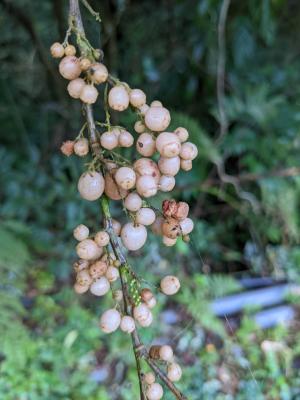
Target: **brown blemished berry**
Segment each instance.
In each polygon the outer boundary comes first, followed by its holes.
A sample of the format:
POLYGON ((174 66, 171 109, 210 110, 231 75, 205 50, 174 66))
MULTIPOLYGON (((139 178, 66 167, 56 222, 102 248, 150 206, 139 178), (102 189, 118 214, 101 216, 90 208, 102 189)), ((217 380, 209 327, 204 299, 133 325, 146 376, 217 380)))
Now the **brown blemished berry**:
POLYGON ((174 213, 174 218, 175 218, 180 221, 185 219, 186 218, 187 218, 189 211, 189 205, 185 202, 179 202, 177 206, 177 209, 175 215, 174 213))
POLYGON ((101 256, 103 252, 103 249, 98 246, 97 245, 93 240, 89 239, 85 239, 77 244, 76 249, 79 258, 86 260, 92 260, 97 258, 101 256))
POLYGON ((156 360, 160 359, 160 354, 159 354, 161 346, 159 345, 152 345, 149 350, 149 355, 151 358, 156 360))
POLYGON ((50 48, 50 51, 53 58, 62 58, 64 55, 64 49, 63 45, 58 42, 56 42, 52 44, 50 48))
POLYGON ((191 170, 193 166, 192 164, 192 160, 187 160, 181 159, 180 164, 180 168, 184 171, 189 171, 191 170))
POLYGON ((182 371, 180 366, 176 363, 172 363, 168 365, 167 370, 167 375, 170 381, 172 382, 176 382, 180 380, 182 375, 182 371))
POLYGON ((93 279, 97 279, 105 275, 108 267, 106 262, 105 262, 101 260, 99 261, 97 261, 90 265, 89 269, 89 273, 90 275, 93 279))
POLYGON ((104 296, 110 289, 110 284, 107 278, 103 276, 94 281, 91 285, 90 288, 90 292, 96 296, 104 296))
POLYGON ((178 206, 176 200, 172 199, 167 199, 162 202, 162 211, 165 217, 173 217, 176 212, 177 212, 177 208, 178 206))
POLYGON ((144 124, 142 124, 144 123, 140 121, 136 121, 134 125, 134 128, 135 132, 139 133, 140 134, 144 132, 146 128, 144 124))
POLYGON ((169 237, 167 238, 175 239, 179 236, 181 235, 181 228, 179 223, 176 219, 172 218, 168 218, 163 222, 162 229, 163 235, 169 237))
POLYGON ((161 175, 158 185, 159 190, 163 192, 167 192, 172 191, 175 186, 176 182, 174 176, 161 175))
POLYGON ((129 97, 128 93, 126 89, 123 85, 119 85, 115 86, 109 91, 108 100, 109 105, 113 110, 118 111, 123 111, 127 109, 129 105, 129 97))
POLYGON ((98 95, 99 94, 97 89, 92 85, 88 85, 88 84, 84 86, 80 94, 80 99, 83 103, 88 104, 93 104, 97 101, 98 95))
POLYGON ((85 81, 81 78, 77 78, 70 81, 67 87, 67 90, 69 94, 72 98, 79 99, 82 91, 83 89, 86 85, 85 81))
POLYGON ((100 326, 101 330, 105 333, 111 333, 117 330, 121 322, 121 317, 120 312, 114 309, 109 309, 103 313, 100 319, 100 326))
POLYGON ((77 294, 82 294, 88 291, 88 290, 90 286, 88 285, 80 285, 80 284, 76 282, 74 285, 74 289, 77 294))
POLYGON ((102 147, 108 150, 112 150, 118 146, 118 137, 115 132, 111 131, 108 131, 101 134, 100 141, 102 147))
POLYGON ((156 162, 149 158, 140 158, 134 162, 133 166, 136 173, 141 176, 151 176, 155 181, 158 184, 160 177, 160 172, 156 162))
POLYGON ((141 248, 145 244, 147 237, 147 232, 146 228, 142 225, 137 224, 135 225, 131 222, 126 224, 122 227, 121 234, 121 238, 124 245, 128 250, 135 251, 141 248))
POLYGON ((80 60, 80 66, 82 71, 87 71, 89 69, 91 65, 91 61, 87 58, 83 58, 81 59, 80 60))
POLYGON ((145 125, 152 131, 158 132, 163 131, 169 126, 171 119, 169 111, 166 108, 162 107, 151 107, 146 111, 145 116, 145 125))
POLYGON ((156 140, 156 148, 163 158, 164 157, 169 158, 174 157, 179 155, 181 147, 181 143, 177 135, 173 133, 169 132, 163 132, 158 135, 158 136, 156 140))
POLYGON ((69 157, 70 156, 74 153, 74 146, 75 142, 74 141, 68 140, 61 145, 60 149, 63 154, 69 157))
POLYGON ((128 191, 123 189, 117 185, 112 174, 109 171, 105 176, 105 193, 110 199, 115 200, 119 200, 126 197, 128 191))
POLYGON ((153 196, 157 194, 158 186, 155 179, 151 176, 143 175, 144 176, 139 176, 136 181, 136 189, 139 194, 143 197, 148 198, 153 196))
POLYGON ((134 107, 139 108, 146 104, 146 96, 144 92, 142 90, 138 89, 132 89, 129 94, 130 102, 130 104, 134 107))
POLYGON ((133 192, 131 193, 129 193, 125 199, 124 204, 125 208, 130 211, 133 212, 135 212, 139 210, 142 206, 142 200, 140 196, 137 193, 133 192))
POLYGON ((133 169, 128 167, 122 167, 118 169, 117 170, 114 177, 116 182, 122 189, 126 190, 131 189, 135 186, 136 180, 136 175, 133 169))
POLYGON ((128 315, 122 317, 120 325, 120 329, 124 332, 128 333, 132 333, 135 329, 135 323, 134 319, 130 316, 126 316, 128 315))
POLYGON ((161 157, 158 162, 158 166, 161 173, 165 175, 172 176, 174 176, 179 172, 180 168, 180 159, 177 155, 176 157, 169 158, 161 157))
POLYGON ((105 65, 101 63, 95 63, 91 65, 90 70, 90 75, 93 83, 98 84, 100 84, 106 82, 108 77, 108 71, 105 65))
POLYGON ((119 136, 118 141, 119 145, 122 147, 128 148, 132 146, 134 142, 134 139, 132 135, 128 132, 124 130, 122 130, 119 136))
POLYGON ((155 141, 150 133, 142 133, 138 138, 136 144, 136 149, 139 153, 145 157, 150 157, 154 154, 156 150, 156 146, 155 141))
POLYGON ((180 287, 180 282, 178 278, 170 275, 163 278, 160 283, 160 287, 162 292, 167 295, 173 295, 177 293, 179 291, 180 287))
POLYGON ((173 361, 174 354, 172 349, 171 346, 168 345, 164 345, 160 347, 159 352, 160 359, 164 361, 169 362, 173 361))
POLYGON ((181 143, 183 143, 188 139, 189 135, 188 131, 186 131, 188 130, 182 127, 178 127, 174 132, 178 137, 181 143))
POLYGON ((193 160, 197 157, 198 153, 198 151, 197 147, 194 143, 188 142, 186 142, 182 144, 180 152, 180 157, 185 160, 193 160))
POLYGON ((81 138, 77 140, 74 145, 74 153, 79 156, 82 157, 88 154, 89 152, 89 143, 87 139, 85 138, 81 138))
POLYGON ((83 224, 79 224, 73 231, 73 235, 76 240, 81 241, 87 239, 89 235, 89 228, 83 224))
POLYGON ((92 283, 92 279, 87 270, 81 270, 83 271, 79 271, 76 276, 76 281, 79 285, 86 286, 90 285, 92 283))
POLYGON ((71 80, 78 78, 81 72, 80 63, 79 59, 77 57, 73 56, 65 56, 60 62, 59 67, 59 71, 62 76, 66 79, 71 80))
POLYGON ((86 172, 82 174, 78 182, 78 189, 81 196, 83 198, 90 201, 94 201, 100 198, 104 191, 104 188, 105 184, 104 179, 101 173, 94 171, 90 171, 92 172, 86 172))
POLYGON ((80 271, 88 268, 89 264, 90 263, 86 260, 80 259, 73 263, 73 265, 74 271, 78 273, 80 271))
POLYGON ((110 240, 109 235, 106 231, 101 231, 97 232, 94 239, 97 244, 99 247, 103 247, 108 245, 110 240))
POLYGON ((193 221, 189 218, 186 218, 180 221, 181 233, 183 235, 187 235, 193 231, 194 225, 193 221))
POLYGON ((148 308, 152 309, 156 305, 156 301, 155 297, 150 289, 146 288, 143 288, 140 294, 143 301, 144 302, 145 302, 148 308))
POLYGON ((152 225, 154 222, 156 217, 155 213, 152 209, 147 207, 143 207, 138 210, 136 214, 136 221, 139 225, 140 224, 147 226, 152 225))
POLYGON ((64 50, 65 56, 75 56, 76 52, 76 50, 75 46, 71 45, 67 45, 64 50))

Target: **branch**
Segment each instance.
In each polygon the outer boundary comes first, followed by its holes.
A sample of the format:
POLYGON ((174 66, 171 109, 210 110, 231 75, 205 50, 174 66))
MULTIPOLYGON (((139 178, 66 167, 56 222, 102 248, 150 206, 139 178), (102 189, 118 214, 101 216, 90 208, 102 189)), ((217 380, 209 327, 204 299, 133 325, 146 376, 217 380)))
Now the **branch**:
MULTIPOLYGON (((127 283, 126 271, 130 268, 126 258, 119 244, 119 240, 114 231, 109 206, 109 200, 104 194, 100 200, 101 207, 105 222, 105 228, 110 237, 110 242, 116 257, 120 263, 120 276, 122 288, 124 305, 124 310, 126 314, 132 316, 132 309, 127 283)), ((140 400, 146 400, 143 385, 143 376, 141 368, 141 360, 144 358, 148 365, 155 373, 166 385, 178 400, 187 400, 187 399, 168 378, 164 372, 159 367, 151 358, 144 344, 141 341, 136 328, 131 334, 132 341, 138 375, 140 391, 140 400)), ((84 105, 84 109, 89 133, 90 142, 93 154, 99 158, 101 155, 101 148, 97 139, 97 133, 93 113, 92 105, 84 105)), ((85 38, 85 33, 82 21, 78 0, 70 0, 70 19, 72 19, 77 31, 85 38)))

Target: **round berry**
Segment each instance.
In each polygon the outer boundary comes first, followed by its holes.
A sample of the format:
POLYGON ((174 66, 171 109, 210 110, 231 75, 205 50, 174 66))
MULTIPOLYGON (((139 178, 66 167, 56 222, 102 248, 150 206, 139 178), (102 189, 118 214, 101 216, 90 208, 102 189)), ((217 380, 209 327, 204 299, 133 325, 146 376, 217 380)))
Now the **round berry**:
POLYGON ((163 105, 160 101, 156 100, 155 100, 151 102, 150 106, 153 107, 163 107, 163 105))
POLYGON ((100 138, 100 142, 102 147, 108 150, 112 150, 118 146, 118 137, 114 131, 107 131, 103 133, 102 133, 100 138))
POLYGON ((163 107, 151 107, 146 111, 145 116, 145 124, 151 131, 160 132, 158 131, 163 131, 169 126, 171 119, 169 111, 165 108, 163 107))
POLYGON ((147 232, 146 228, 142 225, 135 225, 132 223, 128 223, 123 226, 123 227, 121 231, 121 235, 122 241, 125 247, 129 250, 134 251, 140 249, 145 244, 147 237, 147 232))
POLYGON ((73 56, 65 56, 60 62, 59 67, 59 71, 62 76, 66 79, 71 80, 78 78, 81 72, 80 63, 79 59, 77 57, 73 56))
POLYGON ((164 245, 168 247, 171 247, 175 245, 177 241, 177 238, 175 238, 173 239, 166 236, 163 236, 162 240, 164 245))
POLYGON ((106 263, 106 262, 99 260, 101 261, 97 261, 90 266, 89 268, 89 272, 90 276, 94 279, 97 279, 105 275, 106 272, 108 267, 106 263))
POLYGON ((128 167, 121 167, 116 171, 115 176, 115 180, 116 182, 121 188, 126 190, 131 189, 135 186, 136 180, 136 175, 133 169, 128 167))
POLYGON ((120 146, 128 148, 132 146, 134 142, 134 139, 132 135, 128 132, 124 130, 122 130, 119 136, 118 141, 120 146))
POLYGON ((144 175, 137 178, 136 183, 136 189, 138 193, 142 196, 146 198, 152 197, 152 196, 156 195, 158 188, 158 186, 155 179, 151 176, 144 175))
POLYGON ((106 278, 107 278, 109 282, 113 282, 117 280, 119 277, 120 276, 119 271, 116 267, 112 266, 109 266, 106 273, 106 278))
POLYGON ((132 333, 135 329, 135 323, 134 319, 130 316, 126 316, 128 315, 122 317, 120 325, 120 329, 124 332, 128 333, 132 333))
POLYGON ((111 333, 117 330, 120 324, 121 320, 121 316, 119 312, 117 310, 113 309, 109 309, 103 313, 100 319, 100 326, 101 330, 105 333, 111 333))
POLYGON ((142 206, 142 200, 140 196, 136 193, 132 192, 134 193, 129 193, 125 199, 124 204, 126 209, 132 212, 135 212, 139 210, 142 206))
POLYGON ((117 85, 110 90, 108 97, 108 101, 109 105, 113 110, 118 111, 123 111, 127 109, 129 104, 129 97, 128 93, 126 89, 123 85, 117 85))
POLYGON ((71 45, 67 45, 64 50, 65 56, 75 56, 76 52, 76 50, 75 46, 71 45))
POLYGON ((105 83, 103 82, 107 81, 108 75, 108 71, 105 65, 101 63, 95 63, 91 65, 90 70, 91 79, 93 83, 98 84, 105 83))
POLYGON ((161 156, 169 158, 177 156, 180 153, 181 145, 179 138, 174 133, 168 132, 164 132, 160 134, 159 134, 156 140, 156 147, 161 156))
POLYGON ((174 176, 179 172, 180 168, 180 159, 177 155, 176 157, 168 158, 161 157, 158 162, 158 166, 161 173, 165 175, 172 176, 174 176))
POLYGON ((197 149, 196 145, 190 142, 186 142, 182 144, 180 152, 180 157, 185 160, 193 160, 197 157, 198 153, 198 149, 197 149))
POLYGON ((94 171, 92 172, 86 172, 82 174, 78 182, 78 189, 81 196, 83 198, 87 200, 92 201, 99 199, 103 193, 105 184, 104 179, 101 173, 94 171))
POLYGON ((80 66, 82 71, 86 71, 90 68, 91 64, 91 61, 87 58, 82 58, 80 61, 80 66))
POLYGON ((89 228, 86 226, 82 224, 79 224, 73 231, 73 235, 76 240, 81 241, 87 239, 89 235, 89 228))
POLYGON ((177 136, 182 144, 184 142, 188 139, 189 136, 189 134, 187 130, 188 129, 186 129, 182 127, 178 127, 174 132, 177 136))
POLYGON ((134 107, 139 108, 143 106, 146 102, 146 96, 144 92, 142 90, 138 89, 132 89, 130 92, 129 96, 130 100, 130 104, 134 107))
POLYGON ((103 249, 97 246, 97 245, 93 240, 89 239, 83 239, 85 240, 79 242, 76 247, 76 250, 79 258, 86 260, 92 260, 101 256, 103 249))
POLYGON ((96 233, 94 240, 97 244, 99 247, 103 247, 108 245, 110 240, 109 235, 106 231, 100 231, 96 233))
POLYGON ((89 143, 87 139, 85 138, 81 138, 77 140, 74 145, 74 153, 79 156, 82 157, 88 154, 89 150, 89 143))
POLYGON ((136 214, 136 222, 139 224, 145 225, 146 226, 151 225, 154 223, 156 216, 154 211, 150 208, 145 207, 139 209, 136 214))
POLYGON ((85 85, 82 90, 80 94, 80 100, 85 103, 88 104, 94 104, 97 100, 98 94, 98 90, 92 85, 85 85))
POLYGON ((150 385, 154 383, 155 381, 155 374, 152 372, 147 372, 144 376, 144 380, 146 384, 150 385))
POLYGON ((89 287, 89 285, 80 285, 80 284, 76 282, 74 285, 74 289, 77 294, 82 294, 88 291, 89 287))
POLYGON ((168 365, 167 370, 167 375, 170 381, 175 382, 179 381, 182 375, 182 371, 180 366, 176 363, 172 363, 168 365))
POLYGON ((158 185, 159 190, 163 192, 167 192, 172 191, 175 186, 175 180, 174 176, 161 175, 158 185))
POLYGON ((85 86, 86 86, 85 81, 81 78, 77 78, 70 81, 67 87, 67 90, 69 94, 72 98, 79 99, 82 91, 85 86))
POLYGON ((146 395, 148 400, 160 400, 163 396, 163 390, 162 386, 158 383, 153 383, 147 388, 146 395))
POLYGON ((145 157, 150 157, 154 154, 156 150, 156 146, 155 141, 150 133, 142 133, 138 138, 136 144, 136 149, 139 153, 145 157))
POLYGON ((190 171, 192 168, 192 160, 187 160, 181 159, 180 164, 180 168, 185 171, 190 171))
POLYGON ((139 158, 133 165, 134 169, 137 174, 141 176, 149 176, 153 178, 154 178, 155 182, 158 183, 160 176, 160 174, 159 169, 156 163, 152 160, 148 158, 139 158))
POLYGON ((52 44, 50 48, 50 51, 53 58, 62 58, 64 55, 64 49, 63 45, 57 42, 56 42, 52 44))
POLYGON ((164 345, 160 347, 159 352, 160 359, 167 362, 171 362, 172 361, 174 356, 173 349, 168 345, 164 345))
POLYGON ((140 121, 136 121, 134 126, 134 130, 138 133, 142 133, 144 132, 146 128, 144 124, 142 124, 144 123, 140 121))
POLYGON ((106 294, 110 289, 110 284, 107 278, 102 276, 94 281, 91 285, 90 288, 90 292, 96 296, 102 296, 106 294))
POLYGON ((84 286, 88 286, 92 283, 92 279, 87 270, 81 270, 83 271, 79 271, 76 276, 76 282, 80 285, 84 286))
POLYGON ((105 176, 105 193, 110 199, 115 200, 119 200, 126 197, 126 196, 128 192, 117 185, 114 179, 112 174, 108 172, 105 176))
POLYGON ((174 276, 167 276, 163 278, 160 283, 160 287, 163 293, 167 295, 173 295, 177 293, 179 291, 180 287, 180 282, 178 278, 174 276))
POLYGON ((189 218, 186 218, 181 221, 180 222, 181 231, 182 235, 187 235, 193 231, 194 225, 193 221, 189 218))

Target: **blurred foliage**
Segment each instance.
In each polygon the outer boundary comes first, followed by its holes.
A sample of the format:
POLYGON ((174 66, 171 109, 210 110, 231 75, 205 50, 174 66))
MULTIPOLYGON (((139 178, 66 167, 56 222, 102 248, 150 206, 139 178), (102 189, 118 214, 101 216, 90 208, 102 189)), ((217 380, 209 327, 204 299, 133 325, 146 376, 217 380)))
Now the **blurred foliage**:
MULTIPOLYGON (((185 374, 180 386, 189 399, 300 399, 300 338, 297 320, 291 325, 260 332, 249 313, 243 316, 238 327, 213 317, 208 305, 213 298, 240 290, 236 279, 243 275, 265 275, 298 282, 300 263, 299 178, 292 168, 299 168, 300 64, 298 51, 300 6, 295 0, 250 0, 231 3, 226 27, 227 49, 225 109, 229 124, 228 132, 223 141, 216 145, 219 129, 216 95, 216 68, 218 55, 217 28, 221 0, 153 1, 93 1, 93 7, 100 10, 103 22, 100 36, 106 62, 113 72, 132 86, 143 87, 151 99, 161 99, 172 111, 172 128, 182 125, 187 128, 200 153, 192 171, 178 176, 175 196, 189 201, 196 224, 190 245, 178 240, 175 251, 162 248, 158 239, 151 237, 143 253, 132 256, 132 264, 154 286, 163 274, 174 270, 182 279, 182 291, 172 301, 160 296, 155 316, 159 323, 142 333, 146 342, 172 340, 185 374), (259 206, 256 210, 236 192, 231 184, 222 181, 217 172, 223 162, 226 173, 239 177, 240 189, 253 195, 259 206)), ((73 294, 71 264, 74 259, 72 228, 83 221, 95 231, 98 226, 98 205, 82 202, 77 193, 75 183, 86 160, 64 159, 57 151, 62 141, 76 136, 80 128, 80 106, 66 96, 65 83, 57 74, 56 62, 50 59, 47 48, 54 41, 63 39, 66 26, 66 2, 58 1, 0 0, 1 47, 0 104, 1 139, 0 208, 0 398, 6 400, 80 400, 132 399, 138 397, 133 355, 128 351, 129 338, 118 333, 108 337, 101 335, 97 325, 100 312, 112 301, 108 298, 100 301, 87 295, 80 298, 73 294)), ((85 10, 88 33, 95 45, 99 44, 99 27, 85 10)), ((124 121, 132 127, 132 118, 126 114, 124 121)), ((296 297, 292 302, 297 309, 300 300, 296 297)), ((113 212, 118 216, 121 210, 116 207, 113 212)), ((99 106, 95 113, 101 118, 99 106)), ((155 199, 157 206, 163 197, 155 199)))

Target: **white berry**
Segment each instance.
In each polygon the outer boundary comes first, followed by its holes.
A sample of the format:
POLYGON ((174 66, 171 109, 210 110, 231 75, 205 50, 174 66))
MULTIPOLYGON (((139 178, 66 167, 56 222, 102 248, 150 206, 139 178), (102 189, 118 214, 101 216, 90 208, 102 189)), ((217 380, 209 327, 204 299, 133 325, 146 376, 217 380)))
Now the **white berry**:
POLYGON ((89 228, 86 226, 82 224, 79 224, 73 231, 73 235, 76 240, 81 241, 87 239, 89 235, 89 228))
POLYGON ((92 201, 99 199, 103 193, 105 184, 104 179, 101 173, 94 171, 92 172, 86 172, 82 174, 78 182, 78 189, 81 196, 83 198, 87 200, 92 201))
POLYGON ((121 235, 122 241, 125 247, 129 250, 130 250, 134 251, 140 249, 145 244, 147 237, 147 232, 146 228, 142 225, 135 225, 132 223, 128 223, 123 226, 123 227, 121 231, 121 235))
POLYGON ((109 309, 103 313, 100 319, 100 327, 103 332, 107 333, 111 333, 117 330, 120 324, 121 320, 121 316, 120 314, 117 310, 113 309, 109 309))

